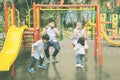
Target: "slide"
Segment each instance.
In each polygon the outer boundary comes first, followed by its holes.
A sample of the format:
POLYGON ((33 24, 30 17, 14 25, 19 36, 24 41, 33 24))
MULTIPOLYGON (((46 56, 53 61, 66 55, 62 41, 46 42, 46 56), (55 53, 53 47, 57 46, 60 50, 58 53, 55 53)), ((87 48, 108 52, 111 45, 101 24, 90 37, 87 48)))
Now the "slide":
MULTIPOLYGON (((101 33, 106 41, 111 45, 114 46, 120 46, 120 42, 118 42, 111 40, 104 30, 102 29, 101 28, 101 33)), ((87 27, 87 25, 95 28, 95 24, 90 22, 89 20, 86 24, 87 27)))
POLYGON ((25 28, 26 30, 27 26, 23 26, 19 28, 17 28, 17 27, 13 25, 13 26, 10 27, 8 31, 4 45, 2 51, 0 53, 0 71, 9 71, 10 68, 13 63, 16 59, 18 55, 20 48, 22 40, 22 35, 25 28))
POLYGON ((104 38, 107 42, 113 46, 120 46, 120 42, 116 42, 110 39, 109 37, 104 30, 101 29, 101 32, 104 38))

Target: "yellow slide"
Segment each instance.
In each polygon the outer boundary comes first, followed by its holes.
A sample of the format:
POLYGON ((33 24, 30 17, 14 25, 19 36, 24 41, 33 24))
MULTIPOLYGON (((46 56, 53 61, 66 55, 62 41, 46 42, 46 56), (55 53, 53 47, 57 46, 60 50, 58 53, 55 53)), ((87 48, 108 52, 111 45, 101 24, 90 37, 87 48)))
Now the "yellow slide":
MULTIPOLYGON (((120 46, 120 42, 116 42, 110 39, 109 37, 103 29, 101 29, 101 33, 106 41, 111 45, 114 46, 120 46)), ((96 25, 95 24, 90 22, 89 20, 86 24, 86 26, 90 26, 95 28, 96 25)))
POLYGON ((105 39, 108 43, 114 46, 120 46, 120 42, 116 42, 111 40, 104 30, 101 29, 101 32, 105 39))
POLYGON ((0 71, 9 71, 11 65, 12 65, 16 58, 19 52, 22 40, 22 35, 25 28, 27 28, 27 26, 23 26, 19 28, 15 27, 16 26, 11 26, 8 31, 6 39, 2 50, 0 53, 0 71))

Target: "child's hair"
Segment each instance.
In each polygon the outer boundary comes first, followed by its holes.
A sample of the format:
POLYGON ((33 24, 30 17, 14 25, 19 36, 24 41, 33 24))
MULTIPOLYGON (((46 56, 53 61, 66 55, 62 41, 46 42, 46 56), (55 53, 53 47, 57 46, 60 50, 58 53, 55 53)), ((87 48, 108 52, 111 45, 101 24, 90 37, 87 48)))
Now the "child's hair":
POLYGON ((82 45, 83 47, 85 44, 85 38, 84 37, 80 37, 77 42, 78 43, 82 45))
POLYGON ((49 36, 50 35, 46 34, 42 36, 42 39, 47 40, 48 42, 49 38, 49 36))

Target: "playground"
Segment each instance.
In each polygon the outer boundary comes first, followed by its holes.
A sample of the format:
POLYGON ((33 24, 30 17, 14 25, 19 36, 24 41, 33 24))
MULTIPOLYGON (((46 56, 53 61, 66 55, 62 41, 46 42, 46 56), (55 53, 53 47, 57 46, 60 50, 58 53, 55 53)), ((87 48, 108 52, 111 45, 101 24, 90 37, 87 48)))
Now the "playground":
MULTIPOLYGON (((80 4, 82 5, 76 4, 64 4, 64 0, 60 0, 59 4, 50 5, 52 4, 37 4, 34 2, 32 8, 28 10, 28 12, 26 16, 23 20, 20 18, 20 14, 19 9, 18 11, 13 3, 10 7, 7 2, 4 2, 4 26, 0 32, 1 51, 0 54, 0 80, 20 80, 18 79, 25 80, 117 80, 120 78, 120 74, 119 70, 120 64, 118 64, 120 59, 119 49, 120 47, 120 30, 119 26, 120 22, 120 15, 115 13, 110 14, 101 12, 101 6, 98 4, 80 4), (30 65, 31 61, 31 45, 40 39, 41 39, 41 35, 42 31, 48 23, 48 18, 52 18, 56 21, 56 25, 55 25, 58 30, 59 34, 59 38, 58 40, 60 44, 61 49, 57 58, 58 59, 58 63, 52 63, 50 60, 50 64, 46 64, 46 57, 44 63, 45 64, 47 65, 47 69, 42 69, 37 67, 37 64, 35 67, 36 73, 32 74, 28 72, 28 69, 30 65), (83 27, 88 37, 87 42, 89 46, 88 55, 87 53, 88 59, 84 61, 84 67, 82 68, 75 68, 76 63, 75 61, 75 57, 76 53, 73 49, 72 44, 72 38, 73 30, 76 26, 77 21, 81 21, 83 23, 83 27)), ((110 7, 111 3, 107 3, 107 9, 109 10, 112 8, 110 7)), ((52 55, 54 49, 50 47, 50 55, 52 55)))

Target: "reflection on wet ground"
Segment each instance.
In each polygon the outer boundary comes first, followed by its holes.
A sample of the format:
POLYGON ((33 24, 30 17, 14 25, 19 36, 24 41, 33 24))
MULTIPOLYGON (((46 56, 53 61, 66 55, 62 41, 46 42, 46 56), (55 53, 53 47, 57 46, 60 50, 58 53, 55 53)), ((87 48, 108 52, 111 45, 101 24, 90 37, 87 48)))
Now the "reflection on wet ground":
POLYGON ((84 66, 84 68, 80 68, 76 69, 74 80, 87 80, 87 65, 85 61, 84 66))
MULTIPOLYGON (((76 69, 75 66, 75 52, 74 52, 70 43, 72 42, 70 41, 72 40, 66 39, 60 42, 61 46, 61 50, 57 58, 59 62, 57 63, 56 64, 51 62, 50 64, 47 64, 48 69, 42 69, 37 67, 37 65, 35 66, 36 72, 35 74, 31 74, 27 71, 31 62, 30 53, 30 49, 25 50, 21 49, 20 53, 15 62, 15 76, 13 77, 11 77, 11 71, 4 72, 0 72, 0 80, 119 80, 120 78, 120 70, 119 72, 120 64, 119 65, 120 58, 119 47, 109 47, 104 41, 103 44, 103 65, 99 65, 99 60, 96 58, 94 58, 94 41, 90 40, 89 39, 88 43, 90 46, 88 54, 88 60, 86 61, 84 61, 84 67, 82 68, 76 69)), ((52 52, 51 50, 51 54, 52 56, 52 52)))
POLYGON ((102 65, 98 65, 98 61, 96 57, 94 60, 95 60, 95 72, 96 80, 102 80, 102 65))

